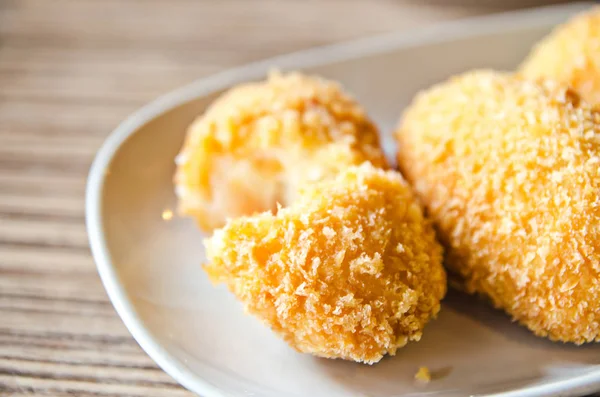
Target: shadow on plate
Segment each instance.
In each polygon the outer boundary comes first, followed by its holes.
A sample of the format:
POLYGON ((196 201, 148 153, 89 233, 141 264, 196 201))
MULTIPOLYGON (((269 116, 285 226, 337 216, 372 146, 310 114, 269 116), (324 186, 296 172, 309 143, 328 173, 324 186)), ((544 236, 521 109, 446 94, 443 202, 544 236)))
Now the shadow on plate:
POLYGON ((396 357, 386 357, 377 364, 371 366, 337 360, 315 359, 325 372, 346 389, 372 397, 385 396, 457 396, 506 391, 559 379, 564 376, 583 373, 596 369, 600 363, 600 345, 578 346, 553 342, 535 336, 525 328, 511 321, 509 317, 500 310, 495 310, 483 301, 455 290, 450 290, 438 318, 426 327, 422 340, 417 343, 411 343, 397 352, 396 357), (420 366, 428 366, 433 378, 429 384, 420 384, 414 380, 414 376, 420 366))

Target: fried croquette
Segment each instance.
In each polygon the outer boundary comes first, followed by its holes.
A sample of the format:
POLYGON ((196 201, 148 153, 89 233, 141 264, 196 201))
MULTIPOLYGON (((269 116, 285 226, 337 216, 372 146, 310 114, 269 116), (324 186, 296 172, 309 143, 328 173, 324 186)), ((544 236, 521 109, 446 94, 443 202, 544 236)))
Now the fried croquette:
POLYGON ((600 7, 596 7, 585 13, 577 16, 565 24, 558 27, 548 36, 535 46, 533 50, 521 67, 522 73, 528 78, 547 78, 557 80, 571 86, 577 90, 585 100, 593 104, 600 104, 600 7))
POLYGON ((450 274, 461 278, 467 291, 488 297, 497 308, 502 308, 537 335, 560 341, 580 343, 600 341, 600 112, 584 101, 572 89, 549 82, 527 81, 515 76, 488 71, 476 71, 459 76, 419 94, 405 113, 396 135, 399 144, 398 157, 401 170, 420 196, 437 228, 439 238, 448 250, 446 261, 450 274))
POLYGON ((386 354, 392 355, 409 341, 419 341, 426 323, 438 313, 446 288, 446 278, 442 263, 442 251, 430 222, 425 219, 412 191, 398 172, 380 170, 367 163, 358 167, 352 166, 335 177, 302 189, 297 200, 288 207, 280 209, 275 215, 270 212, 229 220, 224 228, 216 230, 211 238, 205 241, 209 263, 204 267, 213 282, 226 284, 250 313, 261 319, 298 351, 329 358, 339 358, 368 363, 376 363, 386 354))
POLYGON ((273 72, 266 81, 237 86, 224 94, 200 117, 190 126, 183 148, 176 160, 178 166, 175 177, 176 192, 179 198, 180 213, 194 217, 203 229, 211 230, 224 224, 226 219, 268 210, 275 211, 278 204, 287 206, 294 200, 301 185, 337 174, 341 169, 368 161, 379 167, 387 167, 387 162, 379 143, 378 132, 363 108, 334 82, 295 73, 283 75, 273 72))

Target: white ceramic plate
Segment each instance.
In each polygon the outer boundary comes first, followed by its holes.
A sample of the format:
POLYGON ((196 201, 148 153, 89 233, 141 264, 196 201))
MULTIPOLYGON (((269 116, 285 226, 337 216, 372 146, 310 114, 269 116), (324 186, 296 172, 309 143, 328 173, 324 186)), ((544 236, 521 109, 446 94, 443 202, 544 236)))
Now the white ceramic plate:
POLYGON ((535 337, 501 313, 469 297, 450 292, 438 319, 427 326, 422 342, 412 344, 374 366, 316 358, 294 352, 254 318, 243 315, 241 306, 223 287, 213 288, 199 265, 203 260, 202 235, 188 219, 163 220, 161 214, 176 207, 171 179, 174 169, 173 160, 181 144, 186 127, 222 90, 234 84, 263 77, 273 65, 285 70, 301 69, 341 81, 364 104, 381 127, 387 152, 393 153, 394 147, 390 133, 401 111, 416 91, 451 75, 474 67, 513 68, 525 55, 532 44, 560 22, 590 4, 576 4, 462 21, 407 34, 386 36, 312 50, 243 67, 192 84, 155 101, 132 116, 115 130, 98 154, 89 178, 86 214, 91 245, 101 278, 117 311, 137 341, 162 368, 189 389, 206 397, 231 396, 283 397, 318 396, 336 397, 439 396, 489 395, 502 396, 565 396, 600 390, 600 345, 575 346, 552 343, 535 337), (427 385, 418 385, 412 378, 420 365, 429 366, 435 379, 427 385))

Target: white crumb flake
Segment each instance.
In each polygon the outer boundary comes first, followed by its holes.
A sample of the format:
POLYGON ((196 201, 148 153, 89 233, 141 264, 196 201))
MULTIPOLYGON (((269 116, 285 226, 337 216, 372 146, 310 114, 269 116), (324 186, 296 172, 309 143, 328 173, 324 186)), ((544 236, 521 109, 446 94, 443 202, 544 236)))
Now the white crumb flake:
POLYGON ((336 234, 335 232, 331 227, 325 226, 323 229, 323 235, 329 239, 333 238, 336 234))
POLYGON ((184 165, 188 160, 188 156, 186 153, 182 152, 175 157, 175 164, 179 166, 184 165))
POLYGON ((176 185, 175 188, 175 192, 178 198, 182 198, 186 196, 187 192, 187 190, 185 186, 181 185, 176 185))

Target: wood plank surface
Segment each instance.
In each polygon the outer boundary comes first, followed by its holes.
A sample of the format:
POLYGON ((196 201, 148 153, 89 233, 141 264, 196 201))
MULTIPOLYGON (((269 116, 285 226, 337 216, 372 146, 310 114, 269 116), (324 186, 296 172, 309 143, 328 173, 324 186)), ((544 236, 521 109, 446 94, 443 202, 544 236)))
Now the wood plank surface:
POLYGON ((192 395, 161 371, 133 340, 114 311, 102 287, 89 252, 84 223, 84 191, 87 173, 95 152, 112 129, 131 112, 162 93, 212 73, 244 63, 292 51, 395 30, 408 30, 440 21, 495 12, 516 7, 519 2, 481 1, 313 0, 0 0, 0 396, 185 396, 192 395))

